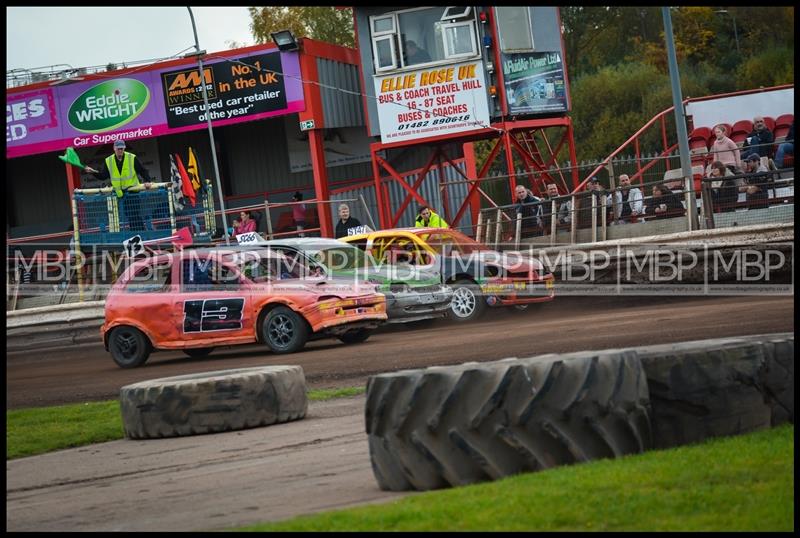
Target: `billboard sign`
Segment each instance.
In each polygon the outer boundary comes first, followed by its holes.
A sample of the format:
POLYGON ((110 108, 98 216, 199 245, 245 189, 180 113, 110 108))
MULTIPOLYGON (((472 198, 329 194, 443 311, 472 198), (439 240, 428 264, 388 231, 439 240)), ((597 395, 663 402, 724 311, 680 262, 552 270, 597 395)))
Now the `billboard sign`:
MULTIPOLYGON (((112 72, 103 73, 107 78, 52 87, 29 92, 7 93, 7 158, 64 150, 68 146, 79 148, 107 144, 118 139, 133 140, 206 128, 207 123, 203 102, 199 71, 193 63, 182 67, 131 73, 114 77, 112 72)), ((258 51, 245 56, 213 60, 203 64, 213 126, 221 126, 298 112, 305 109, 298 52, 258 51), (269 70, 260 72, 242 63, 269 70)))
POLYGON ((561 56, 560 52, 544 52, 540 53, 528 53, 502 54, 502 65, 506 96, 510 115, 518 115, 544 113, 558 113, 567 111, 567 101, 565 80, 561 56))
POLYGON ((389 143, 451 134, 483 128, 489 125, 488 98, 484 73, 480 59, 447 66, 424 69, 386 76, 375 76, 375 93, 378 98, 378 115, 382 142, 389 143))

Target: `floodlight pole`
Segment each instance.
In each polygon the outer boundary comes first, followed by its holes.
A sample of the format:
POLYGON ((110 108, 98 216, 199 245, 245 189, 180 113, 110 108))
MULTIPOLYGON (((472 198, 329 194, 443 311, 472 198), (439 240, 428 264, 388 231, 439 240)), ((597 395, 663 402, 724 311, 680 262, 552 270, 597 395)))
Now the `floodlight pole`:
POLYGON ((216 149, 212 126, 211 118, 203 67, 202 56, 205 52, 200 50, 196 26, 191 7, 187 6, 190 16, 192 24, 197 58, 203 97, 211 147, 211 151, 214 167, 216 183, 219 194, 219 201, 222 217, 226 245, 230 245, 230 241, 223 192, 221 185, 218 163, 216 155, 216 149))
POLYGON ((662 7, 662 13, 664 25, 668 60, 677 133, 681 167, 684 178, 684 192, 688 194, 687 212, 689 216, 690 231, 699 229, 697 214, 696 197, 694 192, 693 177, 688 142, 688 136, 684 111, 680 81, 674 42, 673 32, 669 7, 662 7))

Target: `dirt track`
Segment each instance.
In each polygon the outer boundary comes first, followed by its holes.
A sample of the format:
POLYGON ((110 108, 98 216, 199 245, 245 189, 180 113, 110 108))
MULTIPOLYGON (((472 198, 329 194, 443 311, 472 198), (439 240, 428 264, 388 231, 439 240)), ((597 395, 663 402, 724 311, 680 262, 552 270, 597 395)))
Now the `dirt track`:
POLYGON ((100 344, 69 349, 9 354, 7 360, 7 408, 16 408, 115 399, 121 386, 143 380, 198 372, 272 364, 297 364, 302 365, 309 387, 364 386, 369 375, 392 370, 558 352, 567 352, 748 334, 793 331, 794 297, 756 297, 718 297, 691 299, 681 297, 593 298, 562 298, 533 310, 491 309, 481 322, 465 326, 438 320, 428 328, 411 330, 402 326, 391 326, 376 333, 364 345, 348 346, 331 339, 311 342, 303 352, 290 355, 273 355, 262 346, 240 346, 215 350, 208 358, 192 359, 179 352, 155 353, 143 367, 127 370, 118 368, 100 344))
MULTIPOLYGON (((7 530, 29 531, 148 530, 182 531, 220 529, 365 503, 390 501, 403 495, 379 491, 371 470, 363 419, 364 396, 311 404, 306 419, 290 423, 214 435, 142 441, 121 440, 7 462, 7 530)), ((126 370, 117 369, 102 347, 11 355, 7 358, 7 403, 14 407, 115 398, 120 386, 140 380, 186 373, 265 364, 302 364, 311 387, 362 386, 370 373, 412 367, 558 352, 652 344, 735 335, 793 331, 794 297, 684 298, 631 299, 561 300, 534 312, 496 311, 483 322, 463 327, 440 322, 427 329, 413 331, 400 327, 382 331, 361 346, 346 346, 329 340, 312 343, 304 353, 276 357, 256 347, 222 350, 203 360, 189 359, 175 353, 156 355, 142 369, 126 370)))

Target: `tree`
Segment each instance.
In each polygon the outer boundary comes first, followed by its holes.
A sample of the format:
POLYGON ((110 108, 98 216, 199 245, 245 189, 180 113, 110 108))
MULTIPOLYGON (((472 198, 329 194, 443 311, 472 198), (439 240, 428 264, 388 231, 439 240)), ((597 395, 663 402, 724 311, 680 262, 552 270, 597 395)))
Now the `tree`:
POLYGON ((257 43, 271 42, 271 33, 280 30, 290 30, 297 38, 306 37, 326 42, 354 48, 355 41, 352 10, 348 8, 341 9, 327 6, 293 6, 289 7, 270 6, 266 7, 248 7, 252 21, 250 26, 251 32, 257 43))

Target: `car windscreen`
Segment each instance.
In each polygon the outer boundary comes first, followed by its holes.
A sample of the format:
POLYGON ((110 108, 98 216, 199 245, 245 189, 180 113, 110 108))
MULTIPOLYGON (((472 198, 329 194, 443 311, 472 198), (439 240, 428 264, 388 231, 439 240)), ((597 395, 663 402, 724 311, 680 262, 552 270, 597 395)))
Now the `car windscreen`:
POLYGON ((287 256, 270 249, 253 249, 232 254, 225 260, 236 264, 245 277, 255 282, 259 282, 298 278, 309 275, 309 270, 301 256, 287 256))
POLYGON ((352 246, 343 243, 340 245, 316 249, 309 249, 306 254, 313 260, 322 264, 332 271, 351 270, 366 266, 367 262, 366 254, 361 250, 352 246))

